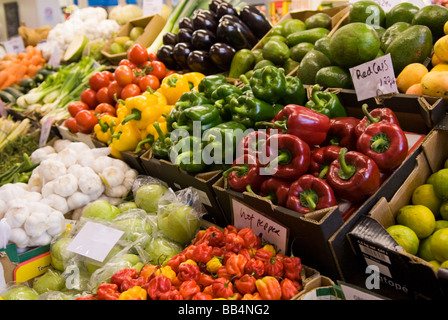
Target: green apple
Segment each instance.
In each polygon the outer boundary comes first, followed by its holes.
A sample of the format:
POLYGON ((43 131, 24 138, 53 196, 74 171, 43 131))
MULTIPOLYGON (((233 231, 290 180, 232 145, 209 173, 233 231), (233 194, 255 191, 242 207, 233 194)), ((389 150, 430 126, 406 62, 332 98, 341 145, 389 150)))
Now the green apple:
POLYGON ((127 41, 123 46, 123 48, 126 52, 134 43, 134 41, 131 40, 127 41))
POLYGON ((176 243, 170 240, 163 237, 158 237, 152 239, 145 248, 145 250, 149 255, 149 263, 156 265, 161 265, 175 255, 179 253, 183 250, 183 247, 176 243))
POLYGON ((82 217, 87 218, 98 218, 110 221, 114 219, 119 212, 119 209, 115 206, 111 205, 108 201, 104 200, 95 200, 87 206, 82 215, 82 217))
POLYGON ((157 223, 158 227, 168 238, 181 244, 186 244, 190 242, 195 235, 199 226, 199 220, 196 212, 191 206, 178 203, 171 203, 159 210, 157 217, 157 223))
POLYGON ((18 286, 10 289, 4 294, 3 293, 2 298, 5 300, 37 300, 39 295, 35 290, 29 287, 25 286, 18 286))
POLYGON ((66 249, 72 240, 72 238, 70 237, 61 237, 53 243, 50 250, 51 256, 51 263, 52 265, 55 269, 63 272, 65 269, 65 262, 66 262, 70 259, 76 255, 72 252, 67 250, 66 249))
POLYGON ((133 27, 130 32, 129 35, 130 40, 135 41, 138 37, 142 35, 144 31, 145 30, 141 27, 135 26, 137 27, 133 27))
POLYGON ((165 186, 158 184, 147 184, 149 185, 144 185, 138 188, 135 195, 135 202, 139 208, 143 209, 148 213, 153 214, 157 213, 159 200, 162 196, 166 193, 167 189, 165 186))
POLYGON ((130 37, 126 36, 119 36, 115 38, 113 43, 117 43, 122 46, 125 45, 123 44, 130 40, 130 37))
POLYGON ((140 238, 144 234, 152 234, 152 226, 146 221, 142 219, 138 218, 125 218, 123 219, 114 220, 114 223, 122 227, 125 233, 124 238, 129 241, 133 242, 140 238))
POLYGON ((123 46, 118 43, 115 42, 111 44, 109 50, 111 54, 117 54, 125 52, 125 50, 123 46))
POLYGON ((136 203, 132 201, 128 201, 130 202, 125 202, 118 205, 118 208, 120 212, 121 213, 125 212, 129 210, 138 208, 136 203))
POLYGON ((88 258, 86 258, 85 263, 85 265, 89 273, 91 274, 95 271, 103 266, 111 259, 119 253, 123 248, 119 245, 115 245, 110 251, 107 255, 105 259, 101 262, 88 258))
POLYGON ((39 294, 49 291, 60 291, 65 288, 65 279, 60 271, 56 270, 48 269, 45 273, 34 281, 33 285, 33 289, 39 294))

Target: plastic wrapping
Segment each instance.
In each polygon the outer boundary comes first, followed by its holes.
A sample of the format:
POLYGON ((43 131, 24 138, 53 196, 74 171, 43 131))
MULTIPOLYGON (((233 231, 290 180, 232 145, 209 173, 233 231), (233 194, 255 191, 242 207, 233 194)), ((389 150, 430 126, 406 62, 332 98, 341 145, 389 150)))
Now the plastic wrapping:
POLYGON ((138 176, 134 181, 132 189, 134 196, 134 200, 137 206, 145 211, 149 214, 156 215, 157 213, 159 201, 164 195, 168 189, 165 183, 155 178, 148 176, 138 176))
POLYGON ((188 244, 196 234, 199 229, 201 217, 206 213, 197 193, 193 188, 190 187, 176 192, 171 189, 168 189, 164 196, 159 201, 157 216, 157 221, 158 229, 168 238, 182 245, 188 244))
POLYGON ((183 250, 183 246, 161 235, 159 236, 153 237, 146 247, 145 246, 145 250, 149 256, 149 263, 155 265, 162 265, 172 257, 179 253, 183 250))
POLYGON ((5 300, 37 300, 39 295, 37 292, 28 285, 25 283, 21 283, 23 284, 10 284, 1 290, 0 291, 0 297, 1 297, 5 300))

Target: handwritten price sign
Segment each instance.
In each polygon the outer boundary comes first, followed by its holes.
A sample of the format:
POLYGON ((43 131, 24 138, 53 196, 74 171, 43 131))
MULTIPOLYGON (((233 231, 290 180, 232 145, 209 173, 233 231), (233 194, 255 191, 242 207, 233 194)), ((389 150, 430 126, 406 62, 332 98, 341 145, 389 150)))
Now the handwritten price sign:
POLYGON ((352 68, 350 70, 351 75, 358 100, 359 101, 386 94, 398 92, 393 66, 390 54, 386 55, 352 68))
POLYGON ((237 200, 232 199, 233 221, 234 226, 240 229, 248 227, 252 229, 256 235, 261 237, 264 240, 276 246, 277 249, 284 254, 286 252, 288 235, 288 229, 263 215, 237 200))

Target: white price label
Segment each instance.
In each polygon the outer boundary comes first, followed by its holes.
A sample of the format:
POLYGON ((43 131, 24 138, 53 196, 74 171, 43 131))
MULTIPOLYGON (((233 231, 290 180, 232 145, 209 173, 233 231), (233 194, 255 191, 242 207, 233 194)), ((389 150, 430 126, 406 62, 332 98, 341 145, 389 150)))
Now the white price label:
POLYGON ((0 101, 0 117, 6 118, 8 115, 8 113, 6 109, 3 101, 1 99, 0 101))
POLYGON ((73 239, 67 247, 67 250, 100 262, 104 261, 104 260, 110 251, 124 233, 123 231, 112 228, 99 223, 88 221, 73 239))
POLYGON ((4 46, 6 52, 9 53, 17 54, 26 50, 25 49, 24 43, 22 37, 18 36, 16 37, 14 37, 7 41, 3 42, 3 46, 4 46))
POLYGON ((41 147, 45 145, 48 139, 52 125, 53 121, 53 117, 49 116, 46 120, 42 125, 41 130, 41 132, 39 140, 39 146, 41 147))
POLYGON ((143 12, 143 16, 149 16, 157 14, 161 15, 162 13, 162 7, 163 1, 159 0, 143 0, 142 7, 143 12))
POLYGON ((61 60, 61 59, 62 54, 60 50, 57 46, 54 46, 50 57, 48 61, 48 65, 49 64, 55 68, 59 67, 61 60))
POLYGON ((233 225, 239 229, 248 227, 252 229, 256 235, 261 237, 264 240, 276 246, 277 250, 285 254, 287 246, 288 234, 288 229, 274 221, 245 205, 238 200, 232 199, 233 219, 233 225))
POLYGON ((374 97, 392 93, 398 92, 393 66, 390 54, 388 54, 360 65, 349 69, 352 78, 358 101, 360 101, 374 97))

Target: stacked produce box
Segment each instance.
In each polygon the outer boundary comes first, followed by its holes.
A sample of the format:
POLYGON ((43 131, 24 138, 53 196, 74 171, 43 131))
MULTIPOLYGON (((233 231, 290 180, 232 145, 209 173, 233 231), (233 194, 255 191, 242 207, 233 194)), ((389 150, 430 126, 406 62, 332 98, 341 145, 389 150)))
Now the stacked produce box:
POLYGON ((179 1, 167 14, 116 20, 99 8, 78 9, 72 18, 86 27, 68 41, 61 40, 60 30, 71 26, 70 19, 49 32, 47 43, 26 47, 24 52, 5 55, 0 65, 0 131, 0 225, 3 269, 10 271, 0 295, 4 300, 180 300, 302 300, 317 283, 339 291, 333 280, 352 282, 365 290, 364 268, 379 264, 364 247, 396 257, 390 269, 410 268, 411 272, 380 274, 388 280, 408 289, 405 293, 387 288, 369 288, 372 292, 397 299, 438 298, 446 295, 446 202, 444 156, 433 155, 435 149, 444 149, 446 99, 448 9, 434 4, 420 8, 405 2, 387 10, 370 0, 319 11, 290 12, 274 26, 257 7, 240 1, 201 1, 179 1), (380 74, 370 85, 377 88, 376 93, 360 100, 370 75, 380 74), (108 25, 107 32, 92 34, 93 20, 108 25), (415 282, 411 275, 419 269, 427 280, 415 282), (363 74, 354 69, 371 64, 363 74), (33 272, 23 267, 35 260, 33 272))

